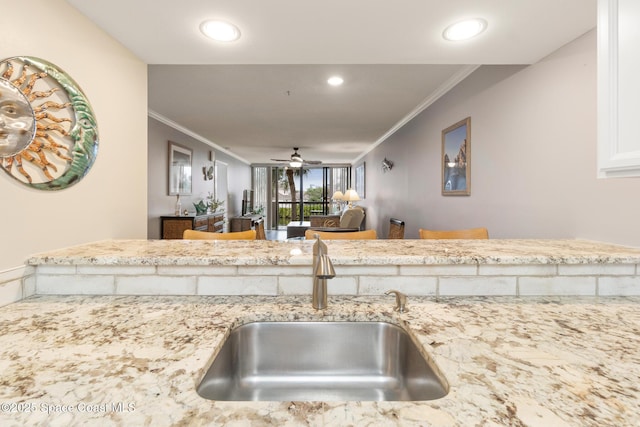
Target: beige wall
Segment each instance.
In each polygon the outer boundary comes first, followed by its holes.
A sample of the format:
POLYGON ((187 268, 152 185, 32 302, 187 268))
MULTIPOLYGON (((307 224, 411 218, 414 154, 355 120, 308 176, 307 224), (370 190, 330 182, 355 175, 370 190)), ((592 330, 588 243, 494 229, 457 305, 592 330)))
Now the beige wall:
POLYGON ((0 15, 0 59, 21 55, 39 57, 52 62, 72 76, 86 94, 95 112, 99 126, 100 146, 96 162, 85 178, 73 187, 59 191, 51 192, 32 190, 0 171, 0 192, 2 199, 0 214, 0 272, 23 264, 26 258, 33 253, 106 238, 147 238, 147 174, 146 170, 147 142, 147 80, 146 65, 62 0, 22 0, 6 3, 0 15))
POLYGON ((397 217, 407 221, 407 237, 417 238, 419 228, 445 229, 488 226, 491 238, 584 238, 640 246, 638 215, 640 211, 640 178, 597 180, 596 175, 596 36, 595 30, 565 46, 538 63, 527 67, 507 66, 483 66, 441 99, 365 157, 367 164, 367 198, 362 204, 369 207, 368 226, 376 228, 383 237, 387 235, 389 217, 397 217), (441 192, 441 130, 468 116, 471 116, 471 142, 472 180, 470 197, 442 197, 441 192), (383 173, 379 164, 386 157, 396 163, 392 172, 383 173))

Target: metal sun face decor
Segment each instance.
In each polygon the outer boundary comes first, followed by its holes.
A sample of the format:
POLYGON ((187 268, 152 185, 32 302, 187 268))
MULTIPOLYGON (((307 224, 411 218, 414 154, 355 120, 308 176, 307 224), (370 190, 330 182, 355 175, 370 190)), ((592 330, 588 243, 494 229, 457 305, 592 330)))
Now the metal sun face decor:
POLYGON ((470 196, 470 168, 471 118, 467 117, 442 131, 442 195, 448 196, 455 195, 470 196))
POLYGON ((41 190, 60 190, 74 185, 84 177, 95 162, 98 150, 98 131, 95 116, 85 95, 72 78, 53 64, 35 57, 19 56, 0 61, 0 164, 5 172, 23 184, 41 190))

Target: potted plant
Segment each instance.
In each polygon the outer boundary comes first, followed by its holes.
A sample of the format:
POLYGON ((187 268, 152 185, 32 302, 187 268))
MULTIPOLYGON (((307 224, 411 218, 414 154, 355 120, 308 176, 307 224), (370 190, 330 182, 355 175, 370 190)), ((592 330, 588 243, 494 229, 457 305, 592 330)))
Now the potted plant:
POLYGON ((211 213, 215 213, 219 208, 223 206, 224 202, 223 200, 220 200, 214 197, 213 193, 208 193, 206 206, 207 206, 209 212, 211 213))

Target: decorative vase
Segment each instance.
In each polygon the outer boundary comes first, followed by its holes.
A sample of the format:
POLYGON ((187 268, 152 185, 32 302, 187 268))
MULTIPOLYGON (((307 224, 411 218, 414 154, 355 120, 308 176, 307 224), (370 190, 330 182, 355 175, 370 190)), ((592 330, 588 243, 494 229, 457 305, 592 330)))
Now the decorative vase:
POLYGON ((176 201, 174 214, 177 216, 180 216, 181 214, 181 207, 180 196, 178 193, 176 201))
POLYGON ((195 203, 194 202, 194 206, 198 215, 202 215, 207 213, 207 207, 201 199, 197 204, 195 203))

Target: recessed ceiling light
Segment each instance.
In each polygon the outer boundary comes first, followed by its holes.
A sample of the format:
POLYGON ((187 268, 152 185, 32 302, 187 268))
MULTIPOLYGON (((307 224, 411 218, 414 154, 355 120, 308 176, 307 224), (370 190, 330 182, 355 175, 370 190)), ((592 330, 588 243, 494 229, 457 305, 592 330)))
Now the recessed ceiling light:
POLYGON ((330 78, 327 81, 328 84, 334 86, 338 86, 342 85, 344 81, 343 78, 342 78, 338 76, 334 76, 330 78))
POLYGON ((476 18, 462 21, 451 25, 446 28, 443 33, 443 37, 447 40, 452 41, 460 41, 472 38, 483 32, 487 27, 487 23, 484 19, 476 18))
POLYGON ((224 21, 216 20, 212 20, 208 21, 205 21, 199 26, 202 33, 213 40, 225 42, 230 42, 239 39, 240 35, 240 30, 234 25, 224 21))

